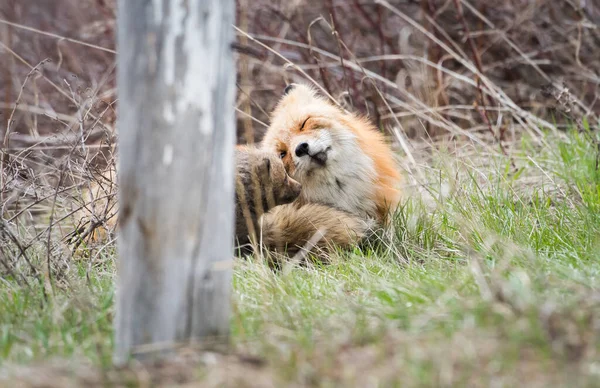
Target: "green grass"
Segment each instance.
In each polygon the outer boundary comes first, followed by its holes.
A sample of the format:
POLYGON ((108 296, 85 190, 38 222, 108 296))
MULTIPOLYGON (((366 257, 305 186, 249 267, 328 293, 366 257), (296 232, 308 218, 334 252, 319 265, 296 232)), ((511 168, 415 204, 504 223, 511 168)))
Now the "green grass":
MULTIPOLYGON (((477 150, 470 156, 449 156, 437 153, 423 170, 428 182, 426 195, 411 194, 395 218, 395 228, 354 250, 333 255, 331 264, 274 273, 259 261, 237 262, 234 275, 232 342, 236 352, 255 355, 267 362, 261 373, 280 383, 294 381, 300 385, 334 386, 380 384, 384 386, 475 386, 527 384, 537 386, 577 384, 592 386, 600 377, 600 301, 597 283, 600 271, 600 173, 596 168, 597 149, 588 136, 572 132, 563 138, 548 137, 549 147, 524 140, 512 156, 517 172, 506 157, 488 156, 477 150)), ((87 263, 71 266, 68 285, 55 291, 51 304, 44 301, 43 286, 19 287, 16 281, 5 279, 0 290, 0 353, 4 362, 21 364, 49 358, 85 359, 106 367, 111 358, 114 264, 109 253, 102 265, 88 272, 87 263)))

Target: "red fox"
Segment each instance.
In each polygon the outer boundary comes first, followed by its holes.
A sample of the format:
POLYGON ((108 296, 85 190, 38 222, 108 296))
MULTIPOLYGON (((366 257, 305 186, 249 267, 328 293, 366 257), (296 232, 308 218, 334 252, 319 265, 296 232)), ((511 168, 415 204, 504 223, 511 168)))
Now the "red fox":
POLYGON ((277 250, 287 248, 288 255, 301 248, 319 231, 324 232, 324 238, 317 243, 317 247, 328 248, 331 243, 344 247, 348 247, 360 241, 372 227, 384 225, 388 220, 390 211, 394 211, 400 200, 399 186, 401 177, 391 150, 385 142, 383 137, 367 119, 343 111, 318 94, 309 86, 296 84, 289 87, 272 114, 270 126, 261 144, 261 148, 280 157, 288 174, 302 186, 299 197, 292 203, 273 207, 259 219, 262 229, 261 237, 264 244, 277 250))
POLYGON ((325 240, 343 246, 352 245, 363 237, 369 224, 384 225, 388 220, 391 211, 395 211, 400 201, 399 185, 401 181, 401 175, 394 159, 393 154, 383 137, 367 119, 341 110, 307 85, 293 84, 288 87, 272 114, 271 121, 261 145, 263 149, 276 152, 283 161, 289 174, 303 186, 300 196, 293 204, 276 207, 264 217, 263 233, 273 245, 302 246, 306 242, 307 228, 322 228, 326 229, 325 240), (318 206, 318 214, 311 214, 314 206, 318 206), (296 226, 301 224, 305 225, 300 231, 296 226), (277 241, 280 237, 288 241, 277 241))

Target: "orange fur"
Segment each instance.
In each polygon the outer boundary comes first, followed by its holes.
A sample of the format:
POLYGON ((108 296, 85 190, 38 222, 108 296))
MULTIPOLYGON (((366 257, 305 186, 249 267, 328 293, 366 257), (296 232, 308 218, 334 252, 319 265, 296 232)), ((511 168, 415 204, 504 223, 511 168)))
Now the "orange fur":
POLYGON ((388 209, 394 211, 399 202, 401 197, 399 189, 399 184, 401 180, 401 176, 393 157, 392 151, 386 143, 382 135, 367 119, 353 115, 348 116, 341 118, 341 122, 349 128, 357 137, 362 150, 373 160, 378 174, 375 186, 376 190, 374 199, 377 204, 378 213, 380 220, 385 221, 388 214, 388 209))
POLYGON ((304 248, 319 230, 324 236, 317 240, 313 246, 321 251, 325 251, 335 245, 351 245, 359 242, 362 237, 366 235, 373 225, 347 213, 319 204, 308 204, 300 205, 294 203, 275 207, 262 217, 262 243, 269 249, 277 251, 286 251, 288 255, 293 255, 304 248))
MULTIPOLYGON (((401 199, 399 188, 401 177, 391 150, 380 132, 365 118, 343 111, 306 85, 296 85, 289 93, 282 97, 272 114, 271 123, 261 144, 264 149, 279 153, 289 174, 303 185, 301 196, 296 202, 296 207, 308 204, 320 204, 318 215, 313 216, 317 223, 329 230, 332 242, 341 245, 354 244, 364 233, 363 224, 359 227, 357 221, 369 222, 374 219, 381 226, 388 221, 389 212, 395 210, 401 199), (351 238, 347 231, 356 228, 351 238), (299 151, 304 144, 309 148, 299 151), (339 211, 344 212, 344 217, 339 217, 339 211)), ((306 220, 310 211, 306 209, 295 215, 290 206, 284 211, 272 212, 269 225, 299 225, 301 220, 306 220), (298 219, 277 222, 273 220, 275 213, 285 213, 285 217, 298 219)), ((283 236, 290 241, 277 242, 281 244, 299 244, 306 239, 307 228, 300 228, 298 234, 291 230, 266 235, 283 236)))
POLYGON ((399 186, 401 177, 392 153, 384 138, 368 120, 351 113, 344 112, 306 85, 297 85, 290 93, 282 98, 272 114, 272 122, 265 135, 262 147, 276 152, 287 151, 283 159, 287 169, 291 176, 295 175, 295 167, 292 155, 294 138, 300 135, 310 136, 317 130, 322 129, 351 132, 355 137, 361 151, 373 162, 375 169, 375 176, 363 178, 372 180, 374 187, 369 198, 364 199, 376 202, 378 220, 384 221, 388 208, 394 210, 400 200, 399 186), (303 123, 304 127, 300 130, 303 123))

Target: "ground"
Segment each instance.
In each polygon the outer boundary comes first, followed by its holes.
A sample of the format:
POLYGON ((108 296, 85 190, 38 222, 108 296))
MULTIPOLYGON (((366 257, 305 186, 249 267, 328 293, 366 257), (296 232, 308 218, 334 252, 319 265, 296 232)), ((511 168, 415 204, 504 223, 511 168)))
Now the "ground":
POLYGON ((508 157, 496 148, 466 145, 428 147, 407 179, 406 201, 395 217, 394 227, 351 252, 337 252, 329 264, 285 268, 276 274, 258 259, 235 262, 230 346, 226 351, 183 352, 176 361, 153 366, 132 365, 121 370, 110 366, 114 304, 115 251, 107 248, 98 257, 71 262, 63 279, 54 279, 54 288, 30 278, 3 276, 0 292, 0 386, 143 386, 152 385, 207 386, 516 386, 593 386, 600 378, 600 298, 597 282, 600 266, 600 176, 595 133, 574 130, 564 133, 548 132, 534 138, 526 136, 506 148, 508 157))

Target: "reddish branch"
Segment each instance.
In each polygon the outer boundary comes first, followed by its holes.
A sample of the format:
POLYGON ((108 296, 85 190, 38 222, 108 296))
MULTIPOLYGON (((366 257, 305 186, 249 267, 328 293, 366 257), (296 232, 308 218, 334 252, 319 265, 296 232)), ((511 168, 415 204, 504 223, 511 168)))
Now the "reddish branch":
POLYGON ((456 8, 459 21, 462 25, 466 40, 472 53, 474 62, 478 72, 476 75, 477 88, 479 100, 477 109, 492 135, 498 142, 500 148, 504 155, 509 155, 502 143, 505 131, 501 126, 497 136, 493 129, 489 115, 489 113, 486 108, 489 104, 487 99, 482 90, 480 74, 484 74, 480 55, 472 38, 470 30, 464 16, 461 1, 459 0, 453 0, 456 8))

